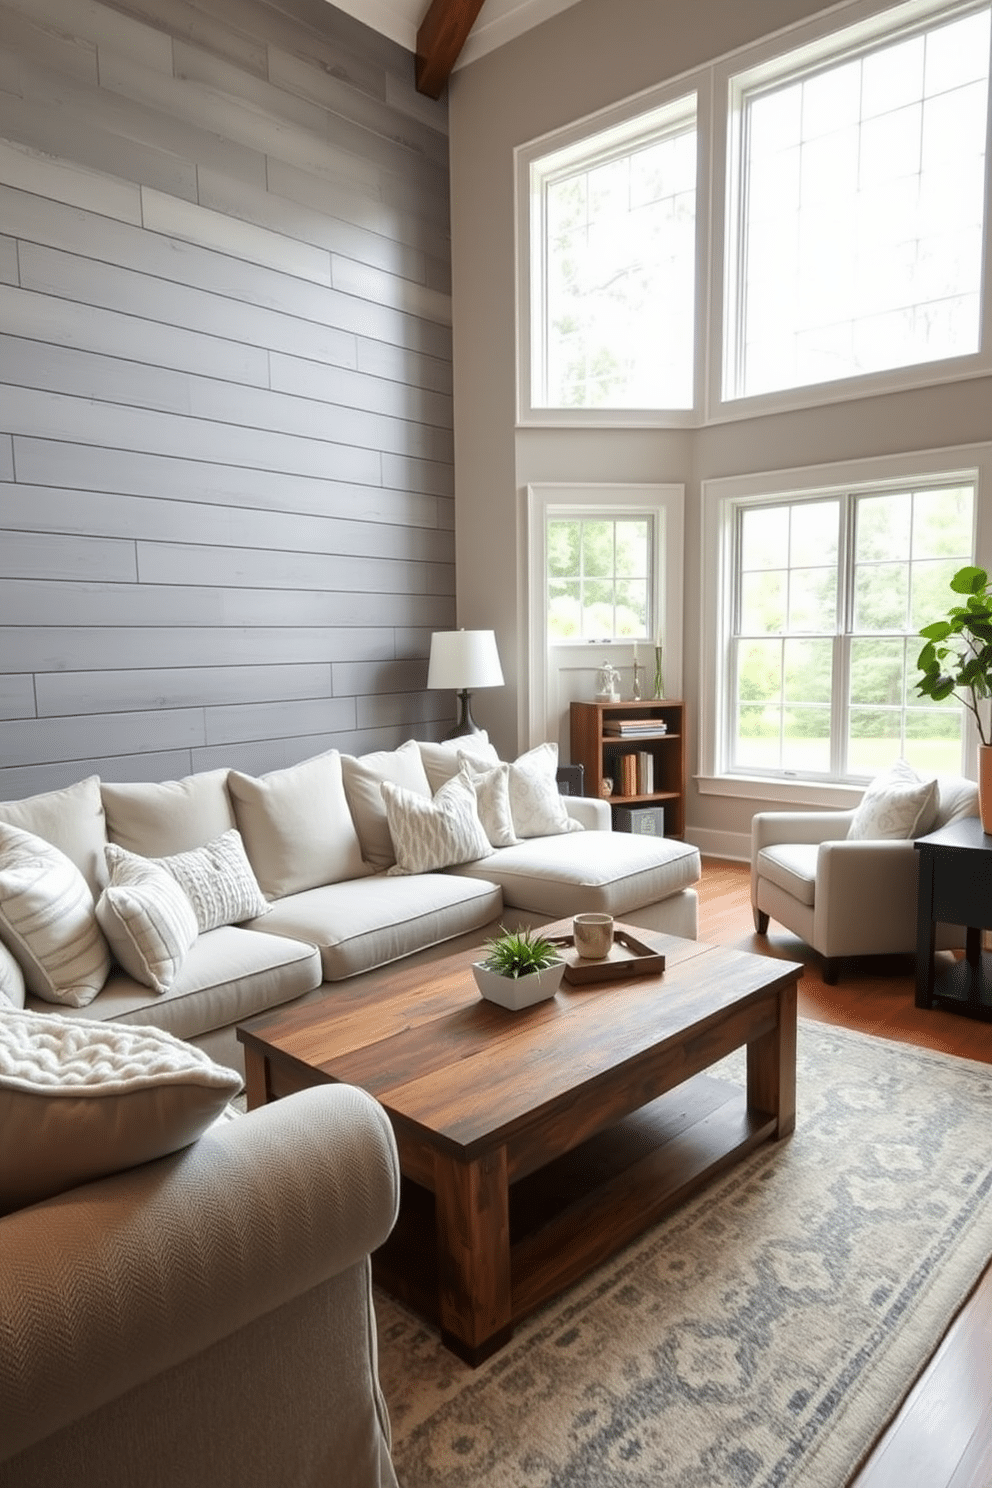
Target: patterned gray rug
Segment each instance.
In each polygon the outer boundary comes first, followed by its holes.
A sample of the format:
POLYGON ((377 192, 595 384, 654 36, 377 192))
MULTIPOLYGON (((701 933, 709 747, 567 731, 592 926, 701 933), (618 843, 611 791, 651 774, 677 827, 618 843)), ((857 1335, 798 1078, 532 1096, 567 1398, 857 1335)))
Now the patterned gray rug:
MULTIPOLYGON (((992 1255, 992 1068, 804 1021, 800 1026, 797 1131, 787 1143, 764 1148, 517 1330, 511 1344, 476 1371, 465 1366, 404 1308, 377 1292, 381 1377, 392 1420, 394 1457, 401 1488, 770 1488, 842 1488, 904 1397, 992 1255)), ((743 1070, 737 1058, 719 1069, 730 1078, 743 1070)))

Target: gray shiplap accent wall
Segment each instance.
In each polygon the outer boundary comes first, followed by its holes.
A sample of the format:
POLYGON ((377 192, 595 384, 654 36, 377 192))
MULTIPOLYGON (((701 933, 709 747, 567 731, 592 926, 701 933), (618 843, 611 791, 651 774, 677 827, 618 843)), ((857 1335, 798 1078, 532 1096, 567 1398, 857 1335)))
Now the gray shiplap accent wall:
POLYGON ((334 746, 354 752, 438 734, 454 699, 424 691, 430 631, 455 624, 447 109, 415 93, 411 55, 320 0, 0 0, 0 799, 18 798, 96 773, 113 780, 169 778, 223 763, 260 773, 334 746))

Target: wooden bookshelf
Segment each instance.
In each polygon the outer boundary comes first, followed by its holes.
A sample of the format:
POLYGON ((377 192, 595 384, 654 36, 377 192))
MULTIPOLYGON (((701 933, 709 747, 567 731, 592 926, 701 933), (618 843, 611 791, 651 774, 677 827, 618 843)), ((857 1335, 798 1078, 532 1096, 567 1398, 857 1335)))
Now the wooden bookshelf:
POLYGON ((683 838, 685 829, 686 738, 684 704, 681 700, 654 700, 607 702, 572 702, 570 706, 570 750, 572 763, 582 763, 585 773, 585 795, 601 796, 604 776, 614 779, 614 790, 609 799, 614 811, 614 827, 618 826, 616 807, 664 806, 666 836, 683 838), (651 754, 654 789, 647 793, 623 792, 621 756, 643 750, 651 754), (606 725, 628 722, 657 722, 660 730, 619 737, 606 732, 606 725))

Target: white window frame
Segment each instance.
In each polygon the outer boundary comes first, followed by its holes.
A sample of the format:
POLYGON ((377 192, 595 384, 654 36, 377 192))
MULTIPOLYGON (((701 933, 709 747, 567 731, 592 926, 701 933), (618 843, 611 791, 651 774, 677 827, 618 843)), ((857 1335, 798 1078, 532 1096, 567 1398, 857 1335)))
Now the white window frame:
MULTIPOLYGON (((861 800, 862 785, 727 773, 733 705, 726 642, 732 617, 734 520, 736 504, 747 500, 801 495, 812 497, 846 487, 893 485, 936 478, 975 482, 975 562, 987 568, 992 567, 992 512, 986 510, 992 491, 992 443, 704 481, 701 486, 702 528, 700 587, 702 606, 700 661, 698 788, 701 794, 722 795, 790 805, 814 804, 825 807, 849 807, 861 800)), ((965 771, 974 776, 977 770, 977 733, 966 715, 964 755, 965 771)))
POLYGON ((992 370, 992 81, 989 90, 989 121, 987 125, 982 313, 979 351, 965 356, 893 368, 843 379, 748 396, 737 395, 727 368, 738 365, 738 296, 736 276, 741 236, 738 162, 741 155, 742 97, 746 90, 764 81, 787 77, 841 53, 846 46, 861 47, 867 42, 893 39, 939 18, 983 8, 980 0, 951 4, 946 0, 906 0, 900 5, 885 8, 863 0, 834 9, 727 58, 714 69, 714 100, 724 100, 725 127, 714 128, 712 164, 714 187, 712 241, 716 249, 711 263, 712 319, 706 334, 711 354, 706 404, 708 422, 753 418, 760 414, 833 403, 883 393, 989 375, 992 370))
POLYGON ((711 117, 711 74, 708 69, 683 75, 514 149, 516 192, 517 424, 526 427, 690 427, 699 424, 707 379, 705 318, 709 281, 709 172, 711 117), (693 405, 688 409, 563 409, 534 406, 532 399, 532 337, 544 333, 532 314, 531 290, 536 260, 538 274, 544 245, 540 234, 533 236, 532 164, 550 155, 573 150, 579 159, 583 143, 610 130, 621 131, 630 124, 631 141, 637 139, 637 124, 643 117, 675 105, 694 94, 697 147, 696 213, 693 405))

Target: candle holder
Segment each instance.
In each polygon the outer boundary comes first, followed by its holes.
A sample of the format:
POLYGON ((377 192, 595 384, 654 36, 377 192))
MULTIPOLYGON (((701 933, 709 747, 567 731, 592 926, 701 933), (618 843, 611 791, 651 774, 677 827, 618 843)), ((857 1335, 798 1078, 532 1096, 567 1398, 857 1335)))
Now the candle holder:
POLYGON ((654 690, 653 695, 655 699, 664 699, 663 658, 663 649, 661 645, 656 645, 655 650, 655 661, 654 690))
POLYGON ((642 699, 642 691, 640 678, 640 674, 645 668, 635 660, 633 666, 632 701, 638 701, 642 699))

